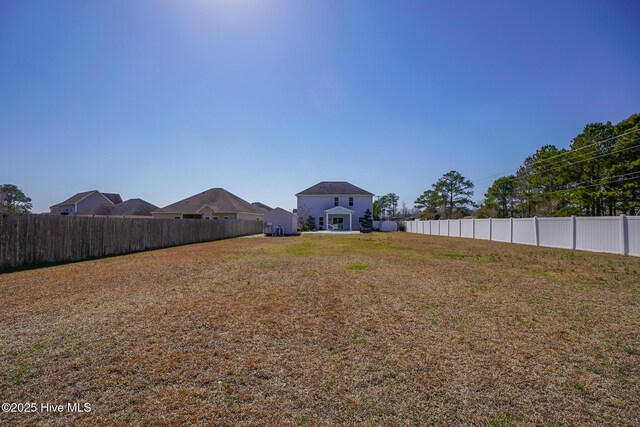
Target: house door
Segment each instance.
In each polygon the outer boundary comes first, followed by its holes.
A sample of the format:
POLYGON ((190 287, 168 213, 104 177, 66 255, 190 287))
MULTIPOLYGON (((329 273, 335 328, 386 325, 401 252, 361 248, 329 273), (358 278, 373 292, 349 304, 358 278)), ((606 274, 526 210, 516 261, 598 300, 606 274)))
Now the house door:
POLYGON ((343 224, 344 218, 340 217, 333 217, 332 220, 333 228, 342 230, 343 228, 343 224))

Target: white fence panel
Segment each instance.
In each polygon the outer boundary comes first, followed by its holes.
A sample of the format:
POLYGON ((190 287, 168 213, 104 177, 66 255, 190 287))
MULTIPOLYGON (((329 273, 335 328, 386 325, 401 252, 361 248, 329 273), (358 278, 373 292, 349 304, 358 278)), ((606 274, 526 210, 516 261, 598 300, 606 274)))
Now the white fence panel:
POLYGON ((536 240, 534 218, 524 218, 520 219, 513 219, 513 243, 527 244, 532 245, 536 245, 536 240))
POLYGON ((450 236, 459 237, 460 235, 460 220, 451 220, 449 225, 450 227, 449 234, 450 236))
POLYGON ((640 256, 640 216, 636 216, 634 217, 627 217, 627 228, 628 254, 635 256, 640 256))
POLYGON ((430 234, 433 235, 440 235, 440 222, 437 220, 430 220, 431 232, 430 234))
POLYGON ((621 223, 622 221, 620 217, 582 217, 576 219, 575 229, 576 237, 576 249, 599 252, 621 253, 621 223))
POLYGON ((640 257, 640 216, 619 216, 617 217, 575 217, 551 218, 495 219, 456 220, 407 221, 407 232, 456 237, 463 237, 557 248, 574 249, 589 251, 627 254, 640 257))
POLYGON ((490 240, 490 225, 491 219, 475 219, 475 239, 483 239, 490 240))
POLYGON ((571 218, 538 218, 538 226, 539 246, 558 248, 572 249, 571 218))
POLYGON ((511 219, 492 219, 491 232, 491 240, 503 242, 510 242, 511 238, 511 219))
POLYGON ((468 219, 470 220, 462 220, 461 223, 461 237, 473 238, 473 224, 474 220, 472 219, 468 219))
POLYGON ((444 236, 448 236, 448 221, 446 220, 439 220, 439 235, 444 236))

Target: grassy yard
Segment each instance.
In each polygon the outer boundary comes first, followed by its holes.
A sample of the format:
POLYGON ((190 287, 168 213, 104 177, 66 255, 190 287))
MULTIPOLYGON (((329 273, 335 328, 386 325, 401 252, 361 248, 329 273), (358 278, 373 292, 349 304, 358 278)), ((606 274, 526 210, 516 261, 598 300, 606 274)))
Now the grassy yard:
POLYGON ((94 410, 88 414, 0 414, 0 425, 67 425, 73 422, 100 425, 351 425, 640 425, 640 259, 635 258, 402 233, 387 234, 233 239, 0 275, 0 401, 5 402, 89 402, 94 410))

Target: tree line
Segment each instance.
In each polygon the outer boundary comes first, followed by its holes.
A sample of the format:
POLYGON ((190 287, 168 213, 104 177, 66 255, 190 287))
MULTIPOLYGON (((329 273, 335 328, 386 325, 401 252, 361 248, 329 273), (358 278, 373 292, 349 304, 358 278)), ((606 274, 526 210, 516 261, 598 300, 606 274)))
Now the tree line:
POLYGON ((589 123, 571 142, 569 148, 560 149, 553 145, 544 145, 532 155, 527 157, 514 174, 500 177, 493 182, 479 204, 472 201, 474 184, 456 171, 449 171, 414 201, 422 219, 459 218, 474 214, 478 217, 520 217, 543 216, 603 216, 624 214, 633 215, 640 214, 640 114, 635 114, 616 124, 608 123, 589 123))

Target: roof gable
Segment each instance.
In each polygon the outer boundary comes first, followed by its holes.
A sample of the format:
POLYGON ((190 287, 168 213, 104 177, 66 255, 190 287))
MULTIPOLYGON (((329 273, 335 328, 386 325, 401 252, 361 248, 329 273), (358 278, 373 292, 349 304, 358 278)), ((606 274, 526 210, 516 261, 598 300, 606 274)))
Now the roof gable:
POLYGON ((262 214, 253 205, 230 192, 222 188, 212 188, 154 211, 157 213, 196 213, 206 206, 208 206, 215 212, 241 212, 262 214))
POLYGON ((323 181, 296 194, 296 196, 305 195, 360 195, 373 196, 373 194, 348 182, 340 181, 323 181))
POLYGON ((97 190, 92 190, 90 191, 82 192, 78 193, 64 201, 57 204, 51 206, 50 208, 72 205, 74 205, 79 202, 93 194, 97 193, 101 195, 105 199, 105 203, 111 203, 115 205, 122 202, 122 199, 120 195, 116 193, 103 193, 97 190))
POLYGON ((354 211, 341 206, 335 206, 335 207, 328 209, 324 211, 325 214, 338 215, 352 214, 355 212, 354 211))
POLYGON ((251 205, 253 205, 258 211, 262 212, 266 212, 273 209, 267 205, 260 202, 252 202, 251 205))
POLYGON ((90 191, 89 191, 77 193, 73 196, 69 198, 64 201, 51 206, 51 208, 56 207, 58 207, 70 205, 74 205, 78 202, 85 198, 94 193, 99 193, 98 190, 92 190, 90 191))

